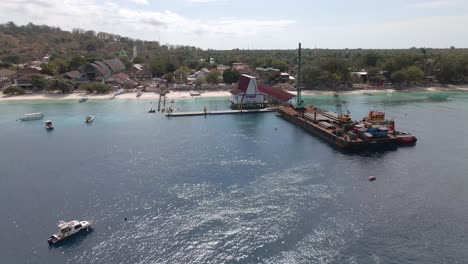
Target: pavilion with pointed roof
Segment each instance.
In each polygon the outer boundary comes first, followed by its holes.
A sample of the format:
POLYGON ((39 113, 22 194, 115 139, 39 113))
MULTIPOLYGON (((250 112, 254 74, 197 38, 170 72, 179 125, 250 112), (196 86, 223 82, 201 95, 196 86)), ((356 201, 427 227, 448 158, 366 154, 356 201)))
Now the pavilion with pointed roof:
POLYGON ((296 96, 281 89, 271 87, 267 85, 258 83, 255 77, 244 74, 242 74, 239 79, 238 87, 230 91, 231 95, 230 101, 234 109, 256 109, 269 107, 276 104, 287 103, 296 96))

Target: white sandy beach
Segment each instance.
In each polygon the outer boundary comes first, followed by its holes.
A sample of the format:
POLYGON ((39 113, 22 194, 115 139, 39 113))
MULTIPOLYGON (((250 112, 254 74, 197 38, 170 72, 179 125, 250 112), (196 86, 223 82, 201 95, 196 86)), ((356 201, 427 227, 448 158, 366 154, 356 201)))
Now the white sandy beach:
MULTIPOLYGON (((0 101, 20 101, 43 100, 78 100, 83 97, 86 97, 91 100, 110 100, 112 94, 96 94, 74 93, 69 94, 31 94, 12 96, 0 96, 0 101)), ((178 99, 203 98, 228 98, 231 94, 227 91, 202 91, 198 97, 191 96, 189 91, 172 91, 167 94, 167 99, 178 99)), ((115 97, 114 100, 159 100, 159 94, 152 92, 143 93, 140 97, 136 97, 136 92, 131 92, 122 94, 115 97)), ((418 87, 409 89, 403 91, 468 91, 468 87, 462 86, 450 86, 448 87, 418 87)), ((395 93, 399 91, 393 89, 366 89, 362 90, 343 91, 342 94, 348 94, 352 95, 359 94, 395 93)), ((333 94, 333 91, 304 90, 302 95, 329 95, 333 94)), ((294 95, 296 92, 289 91, 294 95)))

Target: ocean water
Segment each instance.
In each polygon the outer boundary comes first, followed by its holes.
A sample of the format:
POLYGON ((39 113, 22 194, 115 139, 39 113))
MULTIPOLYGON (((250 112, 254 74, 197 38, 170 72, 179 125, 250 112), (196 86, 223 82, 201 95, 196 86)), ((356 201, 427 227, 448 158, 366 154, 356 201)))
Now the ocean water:
MULTIPOLYGON (((344 153, 272 114, 167 118, 159 113, 151 114, 145 113, 152 105, 150 101, 122 100, 75 102, 0 102, 0 263, 316 263, 468 263, 468 142, 466 138, 468 126, 468 93, 426 92, 344 96, 342 100, 355 119, 360 119, 370 110, 381 110, 396 121, 397 128, 418 135, 418 145, 384 152, 344 153), (69 240, 59 247, 49 247, 45 240, 57 230, 56 223, 60 220, 94 220, 94 231, 69 240), (42 121, 16 122, 16 118, 30 112, 42 112, 55 123, 55 131, 45 131, 42 121), (96 116, 94 123, 84 124, 84 118, 88 113, 96 116), (374 183, 367 180, 370 174, 378 177, 374 183)), ((173 107, 179 110, 226 109, 229 105, 225 98, 175 100, 173 107)), ((306 103, 333 110, 333 99, 329 96, 306 97, 306 103)))

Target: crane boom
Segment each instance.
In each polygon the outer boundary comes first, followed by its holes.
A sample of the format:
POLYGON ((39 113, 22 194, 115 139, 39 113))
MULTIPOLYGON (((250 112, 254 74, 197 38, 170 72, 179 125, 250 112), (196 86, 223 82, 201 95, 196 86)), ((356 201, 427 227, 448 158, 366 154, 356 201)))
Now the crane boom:
POLYGON ((301 43, 299 43, 298 56, 298 73, 297 78, 297 93, 295 109, 304 109, 304 103, 302 99, 302 95, 301 78, 301 66, 302 62, 301 53, 301 43))

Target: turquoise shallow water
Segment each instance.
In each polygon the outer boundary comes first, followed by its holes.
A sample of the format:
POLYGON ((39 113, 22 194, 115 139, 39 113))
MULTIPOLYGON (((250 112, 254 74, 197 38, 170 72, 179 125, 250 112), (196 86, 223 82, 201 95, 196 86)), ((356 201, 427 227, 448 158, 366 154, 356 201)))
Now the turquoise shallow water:
MULTIPOLYGON (((271 114, 197 117, 168 119, 160 114, 146 114, 151 102, 114 100, 82 103, 72 102, 1 102, 0 110, 0 263, 467 263, 468 201, 468 144, 464 137, 468 128, 468 94, 434 92, 342 96, 355 119, 360 119, 371 109, 382 110, 397 121, 397 128, 416 134, 419 140, 416 146, 387 152, 343 153, 271 114), (92 219, 96 221, 94 232, 70 240, 58 248, 49 248, 46 241, 60 219, 92 219), (42 112, 55 123, 56 130, 46 132, 41 121, 19 122, 14 120, 27 112, 42 112), (96 116, 95 123, 84 124, 84 116, 91 113, 96 116), (377 182, 368 183, 368 175, 377 175, 377 182)), ((180 110, 225 109, 230 105, 224 98, 198 99, 175 100, 174 107, 180 110)), ((333 99, 328 96, 306 97, 306 103, 333 110, 333 99)))

